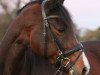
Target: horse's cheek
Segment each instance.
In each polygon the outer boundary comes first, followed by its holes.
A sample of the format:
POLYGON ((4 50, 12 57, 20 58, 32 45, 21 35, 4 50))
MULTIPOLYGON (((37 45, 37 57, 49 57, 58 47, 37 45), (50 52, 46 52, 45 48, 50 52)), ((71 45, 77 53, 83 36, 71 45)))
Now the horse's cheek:
POLYGON ((38 33, 37 32, 36 34, 37 30, 33 30, 32 32, 31 30, 30 39, 30 45, 32 48, 33 52, 38 53, 40 52, 40 40, 39 42, 40 38, 38 37, 40 37, 38 33))

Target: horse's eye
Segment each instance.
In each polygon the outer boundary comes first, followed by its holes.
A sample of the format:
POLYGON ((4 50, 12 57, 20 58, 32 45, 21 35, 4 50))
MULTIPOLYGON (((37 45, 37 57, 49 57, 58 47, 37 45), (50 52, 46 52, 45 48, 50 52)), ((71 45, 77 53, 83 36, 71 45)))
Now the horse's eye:
POLYGON ((65 28, 62 28, 57 30, 61 33, 65 33, 65 28))

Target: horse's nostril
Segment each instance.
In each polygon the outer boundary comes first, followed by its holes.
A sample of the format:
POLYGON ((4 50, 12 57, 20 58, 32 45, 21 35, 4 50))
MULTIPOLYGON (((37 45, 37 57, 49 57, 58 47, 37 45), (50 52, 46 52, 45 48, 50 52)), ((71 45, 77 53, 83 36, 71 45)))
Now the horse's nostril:
POLYGON ((82 75, 87 75, 87 67, 84 67, 82 71, 82 75))

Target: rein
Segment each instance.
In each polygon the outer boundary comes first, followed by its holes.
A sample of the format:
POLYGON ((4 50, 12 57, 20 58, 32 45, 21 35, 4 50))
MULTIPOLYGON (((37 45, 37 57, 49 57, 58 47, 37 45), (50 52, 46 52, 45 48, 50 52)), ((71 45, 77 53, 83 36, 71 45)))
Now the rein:
MULTIPOLYGON (((44 56, 47 57, 47 36, 48 36, 47 32, 49 32, 49 35, 50 33, 52 40, 53 38, 53 41, 58 49, 58 53, 59 53, 56 59, 56 63, 55 64, 58 69, 55 73, 54 75, 58 75, 63 72, 65 71, 66 72, 73 70, 73 67, 74 65, 81 55, 83 51, 83 47, 82 44, 79 44, 72 48, 68 50, 65 50, 59 40, 54 34, 52 31, 48 22, 49 19, 54 18, 60 18, 57 16, 48 16, 47 18, 44 7, 46 2, 49 0, 44 0, 42 3, 41 7, 42 11, 43 23, 43 30, 44 44, 44 56), (73 62, 70 60, 71 59, 67 57, 73 54, 74 53, 80 51, 80 53, 79 54, 73 62), (66 63, 66 64, 61 63, 65 61, 69 61, 67 62, 66 63)), ((71 73, 74 75, 77 75, 73 73, 71 73)))

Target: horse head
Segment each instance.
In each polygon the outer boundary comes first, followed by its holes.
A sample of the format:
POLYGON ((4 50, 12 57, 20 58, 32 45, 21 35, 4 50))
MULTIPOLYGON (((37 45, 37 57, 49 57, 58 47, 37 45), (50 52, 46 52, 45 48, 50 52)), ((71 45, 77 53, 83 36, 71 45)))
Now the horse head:
POLYGON ((63 73, 69 75, 82 75, 82 72, 85 66, 84 64, 83 57, 82 52, 83 54, 83 47, 81 43, 77 40, 74 31, 74 24, 68 12, 64 7, 63 4, 64 0, 39 0, 28 3, 25 7, 23 7, 20 11, 20 12, 13 23, 12 24, 12 33, 17 34, 17 38, 16 42, 17 44, 21 44, 23 41, 27 42, 28 46, 28 47, 32 48, 33 53, 37 54, 38 55, 42 56, 48 60, 50 64, 55 64, 58 69, 56 72, 56 75, 60 73, 63 73), (17 33, 14 33, 15 32, 17 33))

